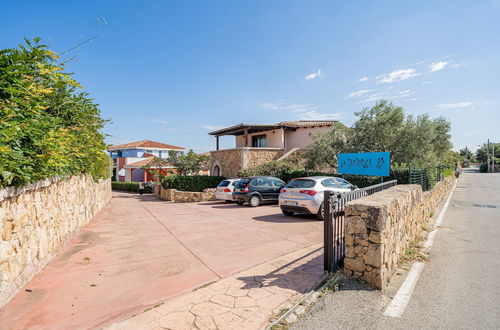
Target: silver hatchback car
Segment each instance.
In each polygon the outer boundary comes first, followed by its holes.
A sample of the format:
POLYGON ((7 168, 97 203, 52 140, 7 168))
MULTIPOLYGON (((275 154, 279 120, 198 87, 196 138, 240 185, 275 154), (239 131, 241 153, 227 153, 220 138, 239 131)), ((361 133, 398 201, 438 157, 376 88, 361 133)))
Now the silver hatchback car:
POLYGON ((339 193, 352 191, 358 187, 341 178, 320 176, 316 177, 308 177, 293 179, 280 191, 279 200, 279 205, 284 215, 290 216, 296 213, 315 214, 319 220, 323 220, 323 209, 324 191, 330 191, 339 193))

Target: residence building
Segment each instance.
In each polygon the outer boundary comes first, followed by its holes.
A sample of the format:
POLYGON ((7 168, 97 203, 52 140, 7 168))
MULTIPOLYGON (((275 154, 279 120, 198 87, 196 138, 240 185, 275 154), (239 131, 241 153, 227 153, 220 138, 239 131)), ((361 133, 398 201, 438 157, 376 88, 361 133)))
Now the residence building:
POLYGON ((259 165, 274 160, 282 159, 299 150, 307 148, 313 141, 313 137, 317 134, 324 134, 338 121, 319 121, 301 120, 299 121, 288 121, 275 124, 240 124, 208 133, 216 137, 216 150, 210 152, 211 159, 210 164, 212 175, 220 175, 228 177, 236 177, 239 171, 248 167, 259 165), (233 135, 235 138, 235 148, 220 150, 219 136, 233 135))
POLYGON ((155 171, 165 175, 175 172, 175 168, 167 163, 161 163, 155 162, 155 157, 162 159, 167 159, 170 150, 181 152, 186 148, 149 140, 143 140, 134 142, 117 145, 109 147, 108 151, 113 161, 113 180, 124 182, 141 182, 152 181, 154 176, 153 174, 155 171))

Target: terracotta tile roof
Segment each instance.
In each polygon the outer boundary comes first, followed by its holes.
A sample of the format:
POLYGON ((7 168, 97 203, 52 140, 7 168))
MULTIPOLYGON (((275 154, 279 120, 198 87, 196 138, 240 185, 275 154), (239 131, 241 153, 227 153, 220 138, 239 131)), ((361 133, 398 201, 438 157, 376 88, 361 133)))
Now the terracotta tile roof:
MULTIPOLYGON (((155 157, 148 157, 136 162, 130 163, 124 166, 126 168, 140 168, 148 165, 154 158, 155 157)), ((163 165, 163 167, 171 167, 173 166, 169 163, 165 162, 163 165)))
POLYGON ((110 150, 129 149, 134 148, 132 149, 142 148, 146 149, 147 148, 168 149, 172 149, 185 150, 185 148, 172 145, 154 141, 148 140, 142 140, 140 141, 139 141, 123 144, 112 146, 107 149, 110 150))

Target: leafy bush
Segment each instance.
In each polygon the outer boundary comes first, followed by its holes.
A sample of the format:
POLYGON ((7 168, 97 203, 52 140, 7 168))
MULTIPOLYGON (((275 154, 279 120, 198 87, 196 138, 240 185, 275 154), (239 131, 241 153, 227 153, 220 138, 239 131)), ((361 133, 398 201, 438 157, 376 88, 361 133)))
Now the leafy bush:
MULTIPOLYGON (((305 170, 296 165, 284 162, 275 161, 248 168, 239 172, 238 177, 255 176, 272 176, 277 177, 287 182, 295 178, 313 176, 324 176, 341 177, 343 175, 329 172, 311 171, 305 170)), ((380 183, 381 181, 380 177, 372 176, 346 175, 343 177, 353 184, 361 188, 364 187, 380 183)), ((391 171, 391 175, 384 178, 384 181, 389 181, 397 178, 399 184, 405 184, 409 183, 409 169, 396 169, 391 171)))
POLYGON ((65 177, 82 173, 90 173, 95 180, 110 177, 110 158, 105 152, 104 136, 101 131, 105 122, 100 116, 100 109, 87 94, 78 90, 82 87, 72 77, 71 73, 64 72, 64 63, 59 60, 59 56, 40 43, 40 38, 35 38, 33 42, 26 39, 24 44, 17 48, 0 50, 0 186, 20 186, 53 176, 65 177))
POLYGON ((215 188, 226 177, 218 176, 209 176, 197 175, 189 176, 171 175, 164 178, 162 183, 162 187, 166 189, 176 189, 182 191, 202 192, 205 188, 215 188))
POLYGON ((488 170, 488 164, 486 163, 481 163, 479 169, 480 172, 482 173, 486 173, 488 170))
POLYGON ((277 177, 287 182, 289 177, 291 173, 298 172, 302 172, 303 168, 295 164, 287 162, 281 161, 272 161, 242 170, 238 173, 238 177, 246 177, 264 175, 277 177))
POLYGON ((114 181, 110 184, 112 184, 112 189, 114 190, 127 191, 134 192, 138 192, 139 190, 139 182, 118 182, 114 181))

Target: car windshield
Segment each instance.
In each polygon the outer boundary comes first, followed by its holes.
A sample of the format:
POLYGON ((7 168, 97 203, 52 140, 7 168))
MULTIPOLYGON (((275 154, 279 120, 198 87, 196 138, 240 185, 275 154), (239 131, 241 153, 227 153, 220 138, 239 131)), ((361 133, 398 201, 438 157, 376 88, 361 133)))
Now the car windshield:
POLYGON ((286 187, 291 188, 310 188, 315 186, 316 185, 316 181, 307 179, 294 179, 286 185, 286 187))
POLYGON ((236 187, 240 188, 244 188, 250 181, 250 179, 242 179, 237 182, 236 187))
POLYGON ((220 187, 226 187, 231 183, 228 181, 223 181, 217 186, 220 187))

